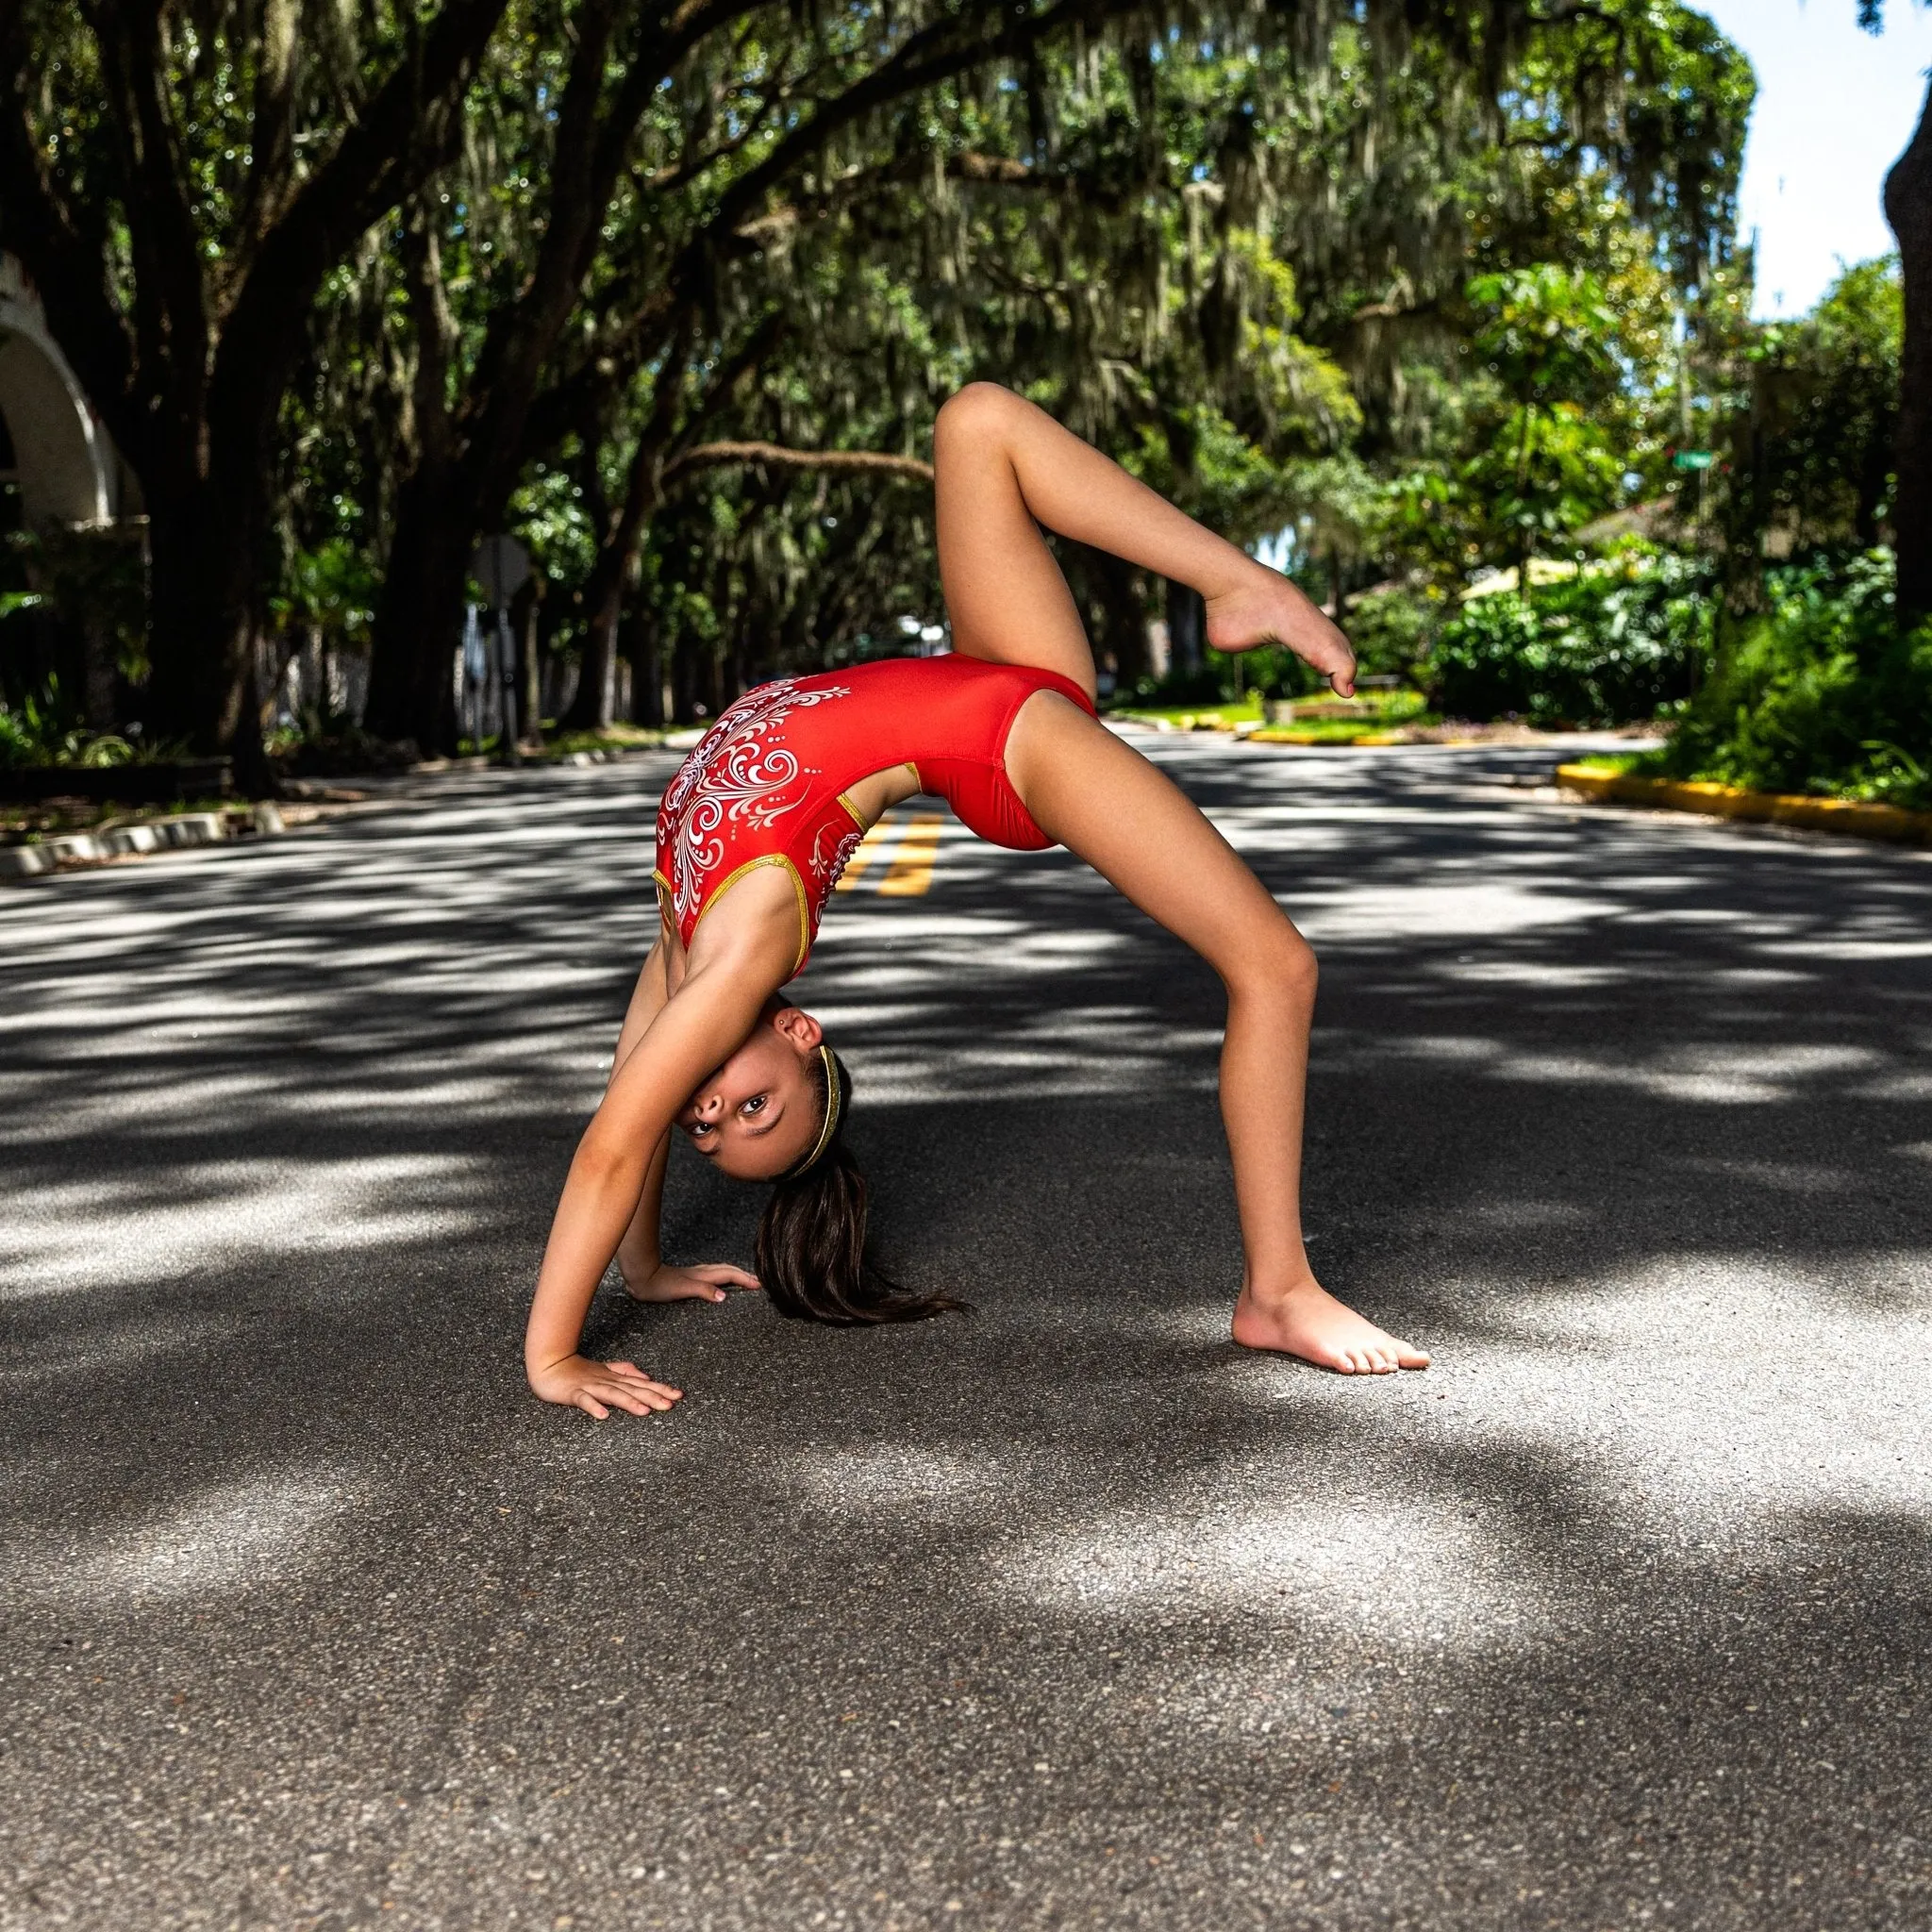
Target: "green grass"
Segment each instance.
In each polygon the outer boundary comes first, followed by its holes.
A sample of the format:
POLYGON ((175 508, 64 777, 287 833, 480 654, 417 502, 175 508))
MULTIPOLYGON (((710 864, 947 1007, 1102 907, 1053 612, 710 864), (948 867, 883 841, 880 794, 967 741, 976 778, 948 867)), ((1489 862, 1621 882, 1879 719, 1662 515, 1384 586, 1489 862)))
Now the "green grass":
MULTIPOLYGON (((1327 738, 1346 739, 1363 732, 1386 729, 1401 724, 1435 723, 1421 693, 1413 690, 1363 692, 1357 715, 1344 718, 1295 719, 1290 728, 1327 738)), ((1226 727, 1241 724, 1262 724, 1264 718, 1260 698, 1253 693, 1238 700, 1166 707, 1125 703, 1114 705, 1108 715, 1138 721, 1165 721, 1182 728, 1211 722, 1226 727)), ((1308 697, 1298 704, 1336 703, 1332 698, 1308 697)))
POLYGON ((1117 705, 1109 709, 1108 716, 1145 722, 1162 721, 1191 728, 1194 723, 1216 722, 1229 726, 1241 723, 1261 723, 1262 714, 1258 701, 1250 696, 1239 701, 1168 707, 1127 705, 1117 705))
MULTIPOLYGON (((537 762, 546 758, 559 758, 584 752, 619 752, 656 748, 662 744, 664 733, 660 730, 619 723, 605 728, 559 732, 550 723, 545 725, 541 753, 532 749, 525 752, 526 761, 537 762)), ((458 757, 493 756, 501 751, 501 739, 493 734, 479 741, 465 737, 458 740, 458 757)))
POLYGON ((565 757, 580 752, 617 752, 658 747, 663 741, 663 731, 625 724, 615 724, 604 729, 560 732, 546 730, 544 739, 545 756, 565 757))

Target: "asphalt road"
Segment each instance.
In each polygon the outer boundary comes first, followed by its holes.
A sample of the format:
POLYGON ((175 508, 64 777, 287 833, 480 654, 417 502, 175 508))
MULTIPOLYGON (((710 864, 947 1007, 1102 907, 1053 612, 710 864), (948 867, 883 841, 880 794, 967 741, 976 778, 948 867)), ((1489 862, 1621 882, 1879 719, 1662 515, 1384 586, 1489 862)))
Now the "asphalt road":
MULTIPOLYGON (((804 987, 852 1062, 886 1250, 907 1278, 970 1293, 977 1316, 865 1335, 784 1324, 754 1297, 658 1311, 601 1298, 592 1336, 691 1391, 670 1420, 597 1425, 525 1395, 516 1341, 550 1210, 652 924, 647 801, 666 764, 451 780, 426 801, 299 837, 0 889, 0 1923, 8 1927, 1225 1927, 1921 1928, 1932 1920, 1932 856, 1569 806, 1503 789, 1548 754, 1427 749, 1296 755, 1195 739, 1148 741, 1255 863, 1323 953, 1308 1183, 1314 1255, 1331 1285, 1437 1353, 1426 1374, 1354 1382, 1233 1350, 1224 1336, 1240 1255, 1213 1092, 1218 1002, 1207 971, 1065 858, 994 852, 948 825, 924 895, 841 895, 804 987)), ((681 1257, 747 1259, 755 1195, 678 1160, 668 1233, 681 1257)))

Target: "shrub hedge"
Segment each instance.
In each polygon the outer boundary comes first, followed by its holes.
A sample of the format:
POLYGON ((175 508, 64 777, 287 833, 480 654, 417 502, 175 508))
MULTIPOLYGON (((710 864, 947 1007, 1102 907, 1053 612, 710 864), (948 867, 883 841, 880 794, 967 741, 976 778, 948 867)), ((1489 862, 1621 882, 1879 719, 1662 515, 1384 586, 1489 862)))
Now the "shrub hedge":
POLYGON ((1902 635, 1894 619, 1891 555, 1877 549, 1849 559, 1774 571, 1766 581, 1772 608, 1725 645, 1666 749, 1649 763, 1662 774, 1707 779, 1758 790, 1852 797, 1920 809, 1932 808, 1932 624, 1902 635))
POLYGON ((1541 726, 1598 727, 1667 715, 1690 699, 1710 662, 1714 601, 1711 567, 1703 559, 1664 553, 1632 553, 1611 563, 1532 590, 1499 591, 1469 600, 1442 629, 1420 671, 1433 704, 1446 716, 1479 721, 1513 716, 1541 726))

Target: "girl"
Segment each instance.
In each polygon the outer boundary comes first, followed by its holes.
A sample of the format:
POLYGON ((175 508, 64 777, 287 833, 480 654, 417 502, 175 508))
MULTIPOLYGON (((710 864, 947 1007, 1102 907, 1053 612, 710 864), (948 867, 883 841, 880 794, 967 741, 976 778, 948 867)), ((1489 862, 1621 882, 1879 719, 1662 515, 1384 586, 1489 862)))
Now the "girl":
POLYGON ((1214 966, 1229 994, 1220 1087, 1246 1257, 1232 1337, 1348 1374, 1424 1367, 1429 1357, 1347 1309, 1314 1280, 1300 1235, 1299 1177, 1307 1043, 1317 974, 1313 953, 1251 872, 1195 807, 1154 767, 1094 719, 1095 669, 1077 612, 1039 525, 1195 587, 1206 596, 1208 641, 1225 652, 1280 640, 1349 693, 1355 662, 1345 640, 1290 582, 1190 519, 1022 398, 984 382, 965 389, 940 411, 935 435, 938 548, 955 656, 883 662, 757 687, 723 714, 668 787, 657 821, 661 935, 644 964, 624 1024, 607 1092, 572 1161, 525 1330, 525 1373, 539 1397, 590 1412, 667 1410, 682 1392, 624 1362, 589 1360, 577 1351, 585 1311, 613 1255, 639 1300, 723 1299, 725 1286, 765 1287, 785 1313, 841 1323, 914 1319, 958 1304, 901 1293, 864 1260, 865 1185, 842 1140, 851 1082, 815 1019, 777 996, 805 963, 825 897, 859 838, 888 808, 921 791, 943 795, 969 826, 997 843, 1031 850, 1062 842, 1214 966), (657 1246, 661 1191, 673 1127, 726 1174, 776 1183, 757 1235, 758 1277, 730 1266, 668 1267, 657 1246))

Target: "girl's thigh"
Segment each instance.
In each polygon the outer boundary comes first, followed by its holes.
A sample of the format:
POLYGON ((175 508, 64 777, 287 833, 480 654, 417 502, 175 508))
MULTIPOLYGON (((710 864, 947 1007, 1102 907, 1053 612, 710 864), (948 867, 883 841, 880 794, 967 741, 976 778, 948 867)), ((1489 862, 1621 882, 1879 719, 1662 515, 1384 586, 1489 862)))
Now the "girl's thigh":
POLYGON ((1007 742, 1008 778, 1042 831, 1084 859, 1144 911, 1199 953, 1228 980, 1306 957, 1306 944, 1252 871, 1190 799, 1149 761, 1064 697, 1040 691, 1023 707, 1007 742))
POLYGON ((1020 400, 990 386, 974 386, 950 401, 940 414, 935 435, 937 537, 942 585, 957 651, 980 659, 1048 669, 1070 678, 1092 694, 1096 678, 1090 643, 1062 574, 1024 501, 1005 436, 1003 419, 1020 400))

